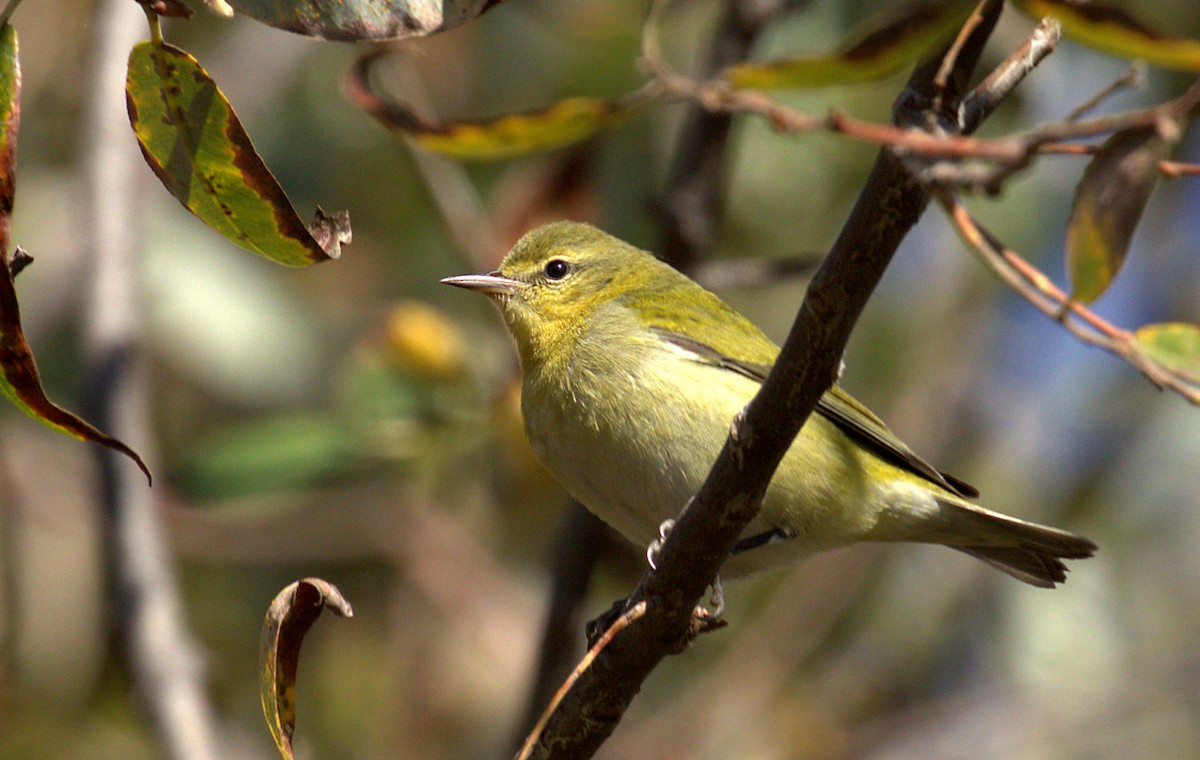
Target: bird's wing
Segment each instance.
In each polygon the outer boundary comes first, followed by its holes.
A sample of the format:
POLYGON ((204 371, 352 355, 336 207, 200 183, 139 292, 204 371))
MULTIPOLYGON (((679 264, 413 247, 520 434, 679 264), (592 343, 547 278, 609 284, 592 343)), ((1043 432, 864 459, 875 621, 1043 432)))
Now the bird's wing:
MULTIPOLYGON (((666 341, 693 354, 697 360, 735 372, 760 383, 764 381, 778 354, 778 348, 755 326, 711 293, 700 291, 712 301, 695 303, 693 307, 680 310, 679 301, 696 299, 677 299, 664 314, 670 314, 670 320, 655 320, 653 309, 646 311, 642 303, 642 315, 650 313, 650 329, 666 341), (724 316, 720 330, 713 329, 713 311, 724 316)), ((818 401, 816 411, 857 442, 884 460, 921 477, 955 494, 968 498, 978 496, 977 489, 958 479, 939 471, 912 451, 872 412, 835 384, 818 401)))

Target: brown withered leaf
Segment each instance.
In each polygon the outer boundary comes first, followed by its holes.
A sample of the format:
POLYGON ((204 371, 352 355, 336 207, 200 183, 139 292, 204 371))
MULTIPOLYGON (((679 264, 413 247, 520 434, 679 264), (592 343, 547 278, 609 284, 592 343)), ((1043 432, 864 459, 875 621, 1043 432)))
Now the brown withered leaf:
POLYGON ((1088 166, 1077 189, 1066 239, 1068 269, 1073 287, 1073 298, 1086 303, 1092 302, 1106 290, 1123 264, 1134 232, 1159 176, 1159 164, 1167 155, 1182 131, 1177 122, 1120 130, 1106 140, 1088 166))
POLYGON ((295 728, 295 698, 297 668, 301 643, 306 633, 327 605, 339 617, 352 618, 352 607, 335 586, 319 578, 306 578, 286 586, 272 602, 265 617, 260 646, 260 696, 268 727, 283 758, 292 760, 292 738, 295 728))

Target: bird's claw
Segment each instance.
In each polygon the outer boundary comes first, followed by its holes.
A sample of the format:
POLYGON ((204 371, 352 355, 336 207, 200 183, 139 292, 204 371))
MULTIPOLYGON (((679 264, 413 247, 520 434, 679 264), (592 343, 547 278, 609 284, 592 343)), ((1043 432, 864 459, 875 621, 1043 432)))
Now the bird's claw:
POLYGON ((651 541, 646 551, 646 559, 648 564, 652 571, 657 571, 657 559, 661 551, 675 524, 675 520, 669 518, 661 523, 658 530, 658 537, 651 541))

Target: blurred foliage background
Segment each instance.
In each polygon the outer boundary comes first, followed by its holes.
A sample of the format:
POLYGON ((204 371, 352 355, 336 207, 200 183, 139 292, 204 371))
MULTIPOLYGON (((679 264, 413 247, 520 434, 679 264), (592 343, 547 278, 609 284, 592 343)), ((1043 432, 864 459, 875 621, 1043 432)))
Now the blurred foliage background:
MULTIPOLYGON (((299 672, 298 752, 309 758, 464 758, 506 756, 525 703, 549 583, 546 568, 566 497, 526 449, 517 408, 515 359, 497 318, 483 300, 437 285, 438 278, 481 269, 449 236, 408 149, 342 99, 340 80, 357 49, 203 14, 165 26, 166 38, 195 55, 219 83, 297 208, 350 208, 355 240, 340 260, 296 272, 236 250, 179 207, 144 169, 139 342, 152 366, 155 483, 190 622, 201 644, 228 757, 273 757, 258 702, 258 631, 271 596, 297 577, 317 575, 336 583, 355 606, 353 621, 321 620, 306 641, 299 672)), ((1128 365, 1081 346, 986 274, 935 211, 910 235, 851 342, 843 384, 882 415, 915 450, 981 488, 985 505, 1091 536, 1102 548, 1053 593, 1026 587, 954 551, 919 546, 855 547, 728 588, 730 625, 659 668, 601 758, 1194 758, 1200 750, 1200 411, 1155 390, 1128 365)), ((0 409, 0 758, 147 758, 160 756, 112 653, 92 450, 0 409)), ((77 83, 90 4, 73 0, 19 9, 25 86, 14 238, 38 260, 19 280, 26 329, 51 397, 76 410, 84 404, 79 355, 81 299, 89 252, 78 247, 81 90, 77 83)), ((635 64, 645 3, 633 0, 511 0, 463 28, 400 46, 402 61, 381 75, 420 81, 437 113, 448 118, 487 115, 579 94, 621 95, 642 81, 635 64)), ((717 258, 818 256, 833 241, 874 155, 873 147, 826 135, 786 138, 747 118, 736 126, 717 258)), ((573 154, 580 181, 537 214, 580 216, 651 250, 661 234, 653 205, 662 188, 683 106, 653 107, 573 154)), ((1184 179, 1160 184, 1121 276, 1096 309, 1118 325, 1200 318, 1200 183, 1184 179)), ((996 199, 976 199, 971 207, 1003 239, 1061 281, 1064 226, 1083 159, 1047 156, 996 199)), ((1128 65, 1065 42, 987 125, 988 135, 1062 116, 1128 65)), ((568 152, 465 168, 507 244, 520 233, 503 222, 541 192, 568 152)), ((767 33, 755 56, 830 47, 880 4, 817 0, 767 33)), ((815 113, 834 106, 884 122, 904 73, 873 85, 784 96, 786 103, 815 113)), ((685 71, 701 58, 719 3, 679 2, 664 30, 667 56, 685 71)), ((804 291, 800 277, 723 295, 780 339, 804 291)), ((631 589, 642 569, 641 550, 615 541, 591 589, 593 615, 631 589)), ((1174 35, 1200 36, 1200 9, 1190 0, 1124 4, 1174 35)), ((1187 79, 1152 70, 1146 88, 1111 99, 1107 109, 1154 103, 1180 91, 1187 79)), ((1019 44, 1033 24, 1010 9, 993 39, 984 70, 1019 44)), ((1200 158, 1196 129, 1177 152, 1186 161, 1200 158)))

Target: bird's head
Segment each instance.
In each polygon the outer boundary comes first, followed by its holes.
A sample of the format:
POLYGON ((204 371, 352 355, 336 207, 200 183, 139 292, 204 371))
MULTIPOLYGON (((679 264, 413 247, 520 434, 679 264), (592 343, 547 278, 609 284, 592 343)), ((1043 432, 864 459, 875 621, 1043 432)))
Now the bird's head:
POLYGON ((565 343, 587 332, 600 309, 628 294, 646 288, 663 269, 674 272, 645 252, 588 225, 574 222, 555 222, 536 229, 523 236, 493 272, 445 278, 441 282, 488 295, 498 304, 524 358, 548 352, 560 351, 565 343))

